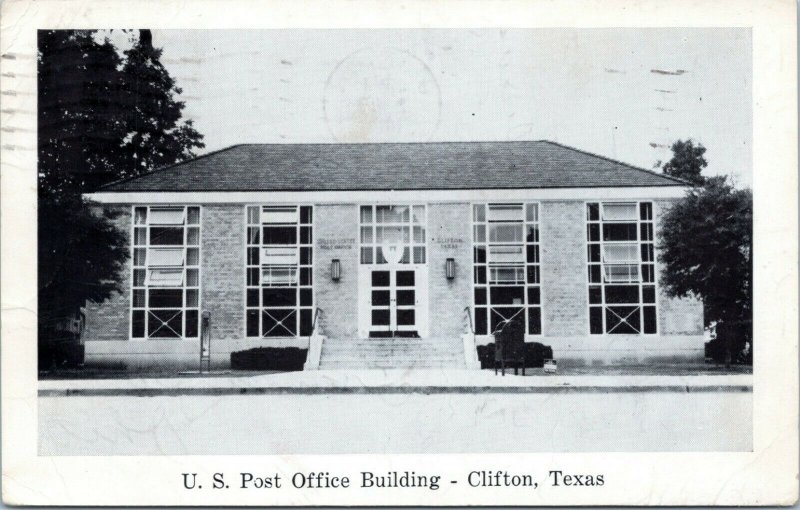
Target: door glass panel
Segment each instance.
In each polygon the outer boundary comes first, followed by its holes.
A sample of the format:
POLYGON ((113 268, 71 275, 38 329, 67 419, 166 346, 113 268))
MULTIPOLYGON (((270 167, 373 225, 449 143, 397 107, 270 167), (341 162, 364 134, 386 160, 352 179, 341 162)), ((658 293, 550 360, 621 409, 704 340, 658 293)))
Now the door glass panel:
POLYGON ((379 291, 372 291, 372 306, 389 306, 390 302, 390 291, 386 290, 379 291))
POLYGON ((397 309, 397 326, 413 326, 415 323, 415 309, 397 309))
POLYGON ((390 271, 372 271, 372 287, 388 287, 390 284, 390 271))
POLYGON ((398 290, 397 295, 396 302, 398 306, 413 306, 415 303, 415 290, 398 290))
POLYGON ((381 309, 373 309, 371 314, 372 318, 372 326, 390 326, 390 314, 389 310, 381 309))
POLYGON ((397 271, 396 275, 398 287, 413 287, 415 284, 415 275, 414 271, 397 271))

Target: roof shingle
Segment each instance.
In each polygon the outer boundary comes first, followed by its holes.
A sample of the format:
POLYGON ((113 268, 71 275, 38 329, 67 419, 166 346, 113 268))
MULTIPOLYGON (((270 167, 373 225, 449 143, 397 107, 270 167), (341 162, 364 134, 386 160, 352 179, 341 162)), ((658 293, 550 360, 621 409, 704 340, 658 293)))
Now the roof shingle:
POLYGON ((100 191, 111 192, 186 191, 307 191, 493 189, 582 187, 683 186, 688 185, 677 179, 548 141, 458 142, 347 144, 255 144, 237 145, 137 177, 107 185, 100 191))

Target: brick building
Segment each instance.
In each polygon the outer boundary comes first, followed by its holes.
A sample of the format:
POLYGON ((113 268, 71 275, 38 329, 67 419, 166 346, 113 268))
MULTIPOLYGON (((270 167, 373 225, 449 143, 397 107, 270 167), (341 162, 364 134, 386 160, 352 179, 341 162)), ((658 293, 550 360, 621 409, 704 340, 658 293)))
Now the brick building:
POLYGON ((203 311, 209 315, 212 363, 216 367, 230 366, 230 353, 258 347, 309 347, 308 368, 406 365, 411 351, 432 366, 474 367, 474 346, 491 342, 491 331, 514 317, 524 321, 527 341, 551 345, 555 359, 581 363, 636 363, 660 360, 700 360, 703 354, 703 308, 695 299, 670 299, 659 291, 656 235, 663 210, 687 191, 685 182, 548 141, 446 143, 239 145, 108 186, 88 197, 119 212, 118 227, 129 233, 131 255, 123 286, 127 291, 99 305, 88 305, 84 339, 87 364, 115 364, 135 369, 198 367, 203 311))

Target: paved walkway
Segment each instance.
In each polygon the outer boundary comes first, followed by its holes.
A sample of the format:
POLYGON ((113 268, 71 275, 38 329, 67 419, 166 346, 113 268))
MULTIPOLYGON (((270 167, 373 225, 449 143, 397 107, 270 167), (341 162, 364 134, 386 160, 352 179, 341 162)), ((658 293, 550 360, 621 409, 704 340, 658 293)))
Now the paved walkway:
POLYGON ((246 377, 236 376, 122 379, 50 380, 39 381, 39 395, 44 397, 74 395, 122 395, 145 396, 170 395, 273 394, 422 393, 426 394, 449 393, 568 393, 572 392, 603 393, 647 392, 752 392, 752 375, 693 375, 689 376, 593 375, 568 376, 558 375, 527 376, 495 375, 493 371, 397 369, 393 370, 325 371, 294 372, 246 377))

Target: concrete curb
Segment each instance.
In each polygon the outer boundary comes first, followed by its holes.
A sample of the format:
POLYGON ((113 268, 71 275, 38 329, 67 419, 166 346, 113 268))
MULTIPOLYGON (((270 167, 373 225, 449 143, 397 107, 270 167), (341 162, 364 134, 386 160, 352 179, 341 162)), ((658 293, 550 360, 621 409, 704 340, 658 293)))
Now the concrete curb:
POLYGON ((740 393, 752 393, 752 385, 740 384, 720 385, 663 385, 617 386, 588 385, 584 386, 360 386, 278 387, 274 386, 254 387, 206 387, 164 388, 84 388, 62 389, 42 389, 38 391, 38 397, 91 396, 126 396, 143 397, 166 396, 213 396, 236 395, 285 395, 410 394, 431 395, 446 394, 539 394, 548 393, 559 394, 582 393, 710 393, 717 392, 740 393))

